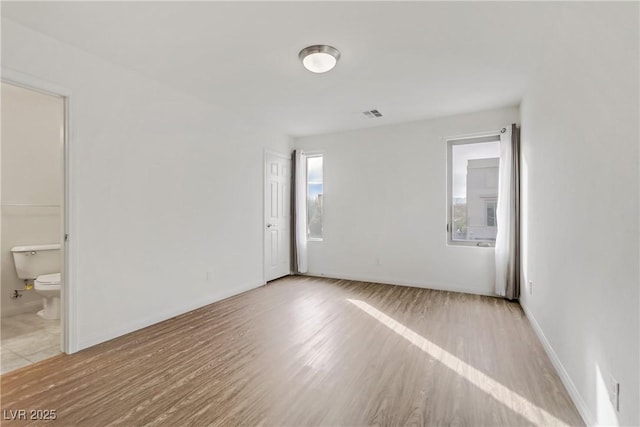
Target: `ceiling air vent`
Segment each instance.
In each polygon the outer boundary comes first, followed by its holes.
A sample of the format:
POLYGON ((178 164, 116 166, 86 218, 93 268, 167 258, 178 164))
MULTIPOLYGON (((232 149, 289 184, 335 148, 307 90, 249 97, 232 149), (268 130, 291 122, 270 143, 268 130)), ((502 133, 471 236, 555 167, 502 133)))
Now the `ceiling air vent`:
POLYGON ((383 116, 377 109, 373 109, 373 110, 364 111, 363 114, 369 118, 378 118, 383 116))

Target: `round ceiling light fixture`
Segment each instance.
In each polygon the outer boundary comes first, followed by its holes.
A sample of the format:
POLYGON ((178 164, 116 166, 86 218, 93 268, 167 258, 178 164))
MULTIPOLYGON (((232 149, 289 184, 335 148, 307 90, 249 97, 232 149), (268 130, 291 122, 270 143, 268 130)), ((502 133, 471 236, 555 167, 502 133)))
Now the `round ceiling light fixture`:
POLYGON ((300 50, 299 57, 306 69, 314 73, 324 73, 329 71, 334 68, 340 56, 340 52, 334 47, 326 45, 313 45, 300 50))

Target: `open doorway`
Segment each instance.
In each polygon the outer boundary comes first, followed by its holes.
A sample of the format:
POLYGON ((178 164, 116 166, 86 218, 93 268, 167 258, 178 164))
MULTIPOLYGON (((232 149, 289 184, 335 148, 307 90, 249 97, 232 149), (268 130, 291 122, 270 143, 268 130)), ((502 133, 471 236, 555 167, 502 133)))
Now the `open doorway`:
POLYGON ((61 294, 64 287, 65 219, 65 178, 66 100, 61 96, 3 81, 1 88, 1 109, 0 181, 1 185, 0 200, 0 255, 2 271, 0 278, 0 323, 1 357, 0 370, 4 373, 61 353, 63 340, 61 323, 64 316, 65 305, 61 303, 61 294))

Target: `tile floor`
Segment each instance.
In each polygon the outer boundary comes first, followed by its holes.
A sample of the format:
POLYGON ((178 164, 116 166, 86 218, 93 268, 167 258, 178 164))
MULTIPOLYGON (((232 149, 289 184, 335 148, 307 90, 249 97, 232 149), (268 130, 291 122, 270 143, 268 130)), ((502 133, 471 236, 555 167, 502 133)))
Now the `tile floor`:
POLYGON ((60 348, 60 320, 44 320, 35 313, 25 313, 0 319, 0 373, 5 373, 61 353, 60 348))

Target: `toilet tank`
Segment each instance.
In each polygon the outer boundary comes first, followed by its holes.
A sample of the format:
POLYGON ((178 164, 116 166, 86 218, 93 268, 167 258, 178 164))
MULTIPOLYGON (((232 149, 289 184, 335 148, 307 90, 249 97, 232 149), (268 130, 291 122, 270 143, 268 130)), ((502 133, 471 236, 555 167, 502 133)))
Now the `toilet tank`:
POLYGON ((45 245, 36 245, 16 246, 11 249, 17 274, 20 279, 35 279, 38 275, 57 273, 61 271, 60 267, 61 263, 60 244, 47 244, 45 245))

